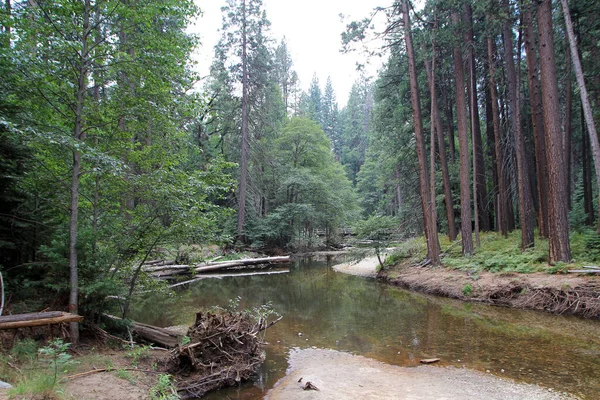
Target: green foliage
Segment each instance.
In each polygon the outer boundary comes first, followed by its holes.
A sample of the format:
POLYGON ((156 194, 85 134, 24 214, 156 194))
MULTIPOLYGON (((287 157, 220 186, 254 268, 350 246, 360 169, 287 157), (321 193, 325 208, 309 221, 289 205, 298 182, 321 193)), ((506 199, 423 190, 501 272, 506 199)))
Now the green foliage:
POLYGON ((512 232, 507 239, 496 233, 483 233, 481 236, 481 247, 477 249, 474 255, 467 259, 463 258, 460 249, 457 245, 450 254, 443 259, 443 263, 450 267, 474 273, 478 271, 530 273, 539 270, 543 270, 547 264, 547 241, 540 239, 536 241, 536 246, 521 253, 520 244, 520 232, 512 232))
POLYGON ((38 352, 41 357, 42 361, 46 361, 48 363, 52 373, 52 387, 56 384, 59 373, 64 373, 68 372, 68 368, 76 363, 67 352, 71 344, 63 342, 60 338, 52 341, 46 346, 39 349, 38 352))
POLYGON ((11 354, 20 361, 30 361, 34 359, 37 355, 38 349, 38 345, 36 341, 30 338, 18 340, 11 349, 11 354))
POLYGON ((150 389, 150 400, 176 400, 180 398, 177 393, 177 391, 170 375, 166 374, 160 374, 155 385, 150 389))
POLYGON ((463 287, 462 292, 464 296, 469 297, 471 296, 473 292, 473 288, 471 284, 469 283, 468 283, 463 287))
POLYGON ((141 345, 143 346, 136 346, 132 349, 128 351, 127 350, 126 357, 131 358, 131 362, 134 367, 138 366, 140 360, 148 359, 150 351, 150 347, 145 345, 141 345))

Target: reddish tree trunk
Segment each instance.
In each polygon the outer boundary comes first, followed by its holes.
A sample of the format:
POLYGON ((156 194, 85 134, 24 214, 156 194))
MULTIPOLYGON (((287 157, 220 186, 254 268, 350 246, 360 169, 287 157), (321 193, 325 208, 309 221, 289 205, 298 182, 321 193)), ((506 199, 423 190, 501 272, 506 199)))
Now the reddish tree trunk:
POLYGON ((538 65, 534 35, 534 29, 531 10, 532 4, 531 4, 523 10, 523 21, 525 29, 525 41, 526 59, 528 70, 528 84, 530 95, 530 104, 532 115, 532 120, 534 141, 537 178, 537 189, 539 208, 538 220, 539 234, 543 237, 548 237, 548 180, 546 150, 540 83, 538 77, 538 65))
POLYGON ((549 263, 553 264, 557 262, 569 262, 571 257, 569 240, 568 203, 568 198, 567 194, 568 186, 562 143, 562 136, 560 120, 559 102, 552 22, 552 7, 551 0, 540 0, 537 14, 540 55, 540 64, 542 92, 542 98, 548 167, 549 181, 548 203, 549 209, 548 219, 549 239, 549 263))
POLYGON ((482 137, 481 133, 477 91, 477 83, 475 65, 475 45, 473 32, 472 9, 470 4, 464 4, 463 21, 467 28, 463 35, 468 46, 467 66, 469 78, 467 82, 467 86, 473 143, 474 172, 476 192, 476 200, 478 216, 478 223, 480 223, 483 231, 490 231, 489 216, 489 209, 487 199, 485 168, 483 153, 482 137))
MULTIPOLYGON (((510 18, 506 18, 503 27, 503 33, 509 100, 509 113, 510 127, 514 137, 517 162, 517 182, 519 202, 519 210, 522 235, 521 250, 534 246, 533 209, 533 205, 529 180, 527 161, 525 153, 525 144, 521 125, 520 110, 519 75, 516 74, 515 66, 512 35, 512 24, 510 18)), ((508 0, 504 0, 504 8, 508 15, 511 15, 508 0)), ((517 49, 519 54, 521 49, 517 49)))
POLYGON ((452 242, 456 239, 457 233, 454 217, 454 205, 452 195, 446 152, 446 147, 444 139, 441 116, 438 105, 437 92, 435 86, 435 79, 429 64, 426 60, 425 65, 431 94, 432 110, 432 122, 435 126, 439 151, 439 155, 443 179, 443 187, 445 200, 445 204, 448 224, 448 232, 449 238, 452 242))
POLYGON ((424 133, 422 123, 419 94, 414 52, 413 48, 408 4, 408 0, 402 1, 402 11, 404 20, 405 40, 408 57, 412 107, 415 132, 416 148, 419 165, 420 188, 421 200, 424 218, 428 252, 428 258, 434 266, 439 264, 440 249, 437 232, 436 222, 433 218, 432 208, 436 205, 431 203, 431 197, 429 193, 429 181, 425 147, 424 133))
MULTIPOLYGON (((463 255, 469 255, 473 254, 474 248, 473 249, 472 231, 470 181, 470 171, 469 136, 467 122, 465 87, 462 53, 460 46, 458 44, 453 50, 453 57, 455 72, 457 115, 459 141, 460 175, 461 209, 461 225, 462 247, 463 255)), ((459 14, 453 11, 452 16, 453 23, 456 28, 459 24, 459 14)))
POLYGON ((508 234, 509 224, 508 219, 509 211, 507 198, 508 192, 505 167, 502 148, 502 140, 500 128, 500 113, 498 104, 498 100, 495 77, 496 73, 495 64, 495 49, 494 42, 492 37, 488 37, 489 88, 491 96, 493 125, 495 144, 495 154, 498 171, 498 181, 499 183, 498 198, 500 216, 497 218, 499 226, 499 230, 505 238, 508 234))

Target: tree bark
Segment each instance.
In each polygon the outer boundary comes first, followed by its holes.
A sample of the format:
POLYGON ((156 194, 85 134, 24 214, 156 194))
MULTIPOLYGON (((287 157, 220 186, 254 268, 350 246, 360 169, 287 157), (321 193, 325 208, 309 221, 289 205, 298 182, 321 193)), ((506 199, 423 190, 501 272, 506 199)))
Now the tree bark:
MULTIPOLYGON (((585 82, 581 63, 578 51, 569 10, 567 0, 561 0, 571 55, 581 99, 584 114, 589 137, 596 174, 597 185, 600 187, 600 144, 594 121, 593 115, 585 82)), ((597 230, 600 235, 600 217, 598 221, 597 230)))
POLYGON ((572 167, 572 119, 573 95, 571 73, 571 63, 567 60, 571 59, 570 51, 570 47, 566 45, 565 52, 565 57, 567 61, 565 75, 565 101, 564 140, 563 146, 565 155, 565 159, 567 170, 567 178, 569 182, 568 199, 569 211, 572 207, 572 194, 574 190, 574 179, 572 167))
MULTIPOLYGON (((493 201, 494 216, 493 220, 490 214, 490 225, 495 231, 499 232, 499 225, 500 209, 498 199, 499 188, 498 169, 498 163, 496 159, 495 148, 493 107, 492 106, 492 99, 489 82, 489 79, 485 85, 486 109, 486 127, 487 149, 487 157, 491 160, 491 164, 493 187, 492 192, 490 197, 493 201)), ((485 66, 484 70, 489 72, 489 63, 486 56, 485 66)))
POLYGON ((467 28, 464 33, 464 37, 468 47, 467 67, 469 78, 467 82, 473 149, 473 158, 474 194, 474 201, 477 206, 475 209, 478 213, 475 217, 477 241, 479 246, 479 229, 478 225, 480 224, 483 231, 490 231, 489 216, 489 208, 487 202, 487 195, 485 169, 478 102, 477 87, 477 79, 475 65, 475 46, 473 30, 473 24, 472 7, 468 3, 464 5, 463 14, 463 22, 467 28))
POLYGON ((434 266, 439 264, 440 249, 437 231, 436 221, 431 219, 433 218, 431 208, 436 206, 431 203, 431 197, 429 191, 429 181, 425 147, 424 133, 423 129, 415 61, 414 51, 412 41, 410 19, 409 13, 408 0, 402 0, 402 11, 404 22, 405 38, 409 67, 411 95, 415 133, 417 155, 419 163, 420 190, 428 252, 428 258, 434 266))
POLYGON ((549 263, 553 264, 557 262, 569 262, 571 257, 569 240, 568 201, 567 191, 568 185, 564 162, 564 155, 562 149, 562 139, 560 119, 558 90, 555 58, 552 22, 552 7, 551 0, 540 0, 537 14, 540 54, 540 62, 544 123, 549 180, 548 202, 549 210, 548 224, 549 232, 549 263))
MULTIPOLYGON (((71 198, 69 232, 69 258, 70 280, 69 312, 73 314, 78 314, 78 298, 79 290, 77 245, 78 237, 79 188, 80 184, 81 164, 81 155, 77 149, 73 149, 73 155, 71 189, 71 198)), ((85 133, 83 129, 84 119, 84 105, 88 82, 89 65, 88 40, 90 33, 90 0, 86 0, 84 6, 82 43, 82 48, 78 58, 78 66, 77 87, 75 101, 75 106, 73 136, 76 142, 85 140, 85 133)), ((76 345, 79 340, 79 322, 70 322, 70 331, 71 341, 76 345)))
POLYGON ((454 216, 454 205, 452 196, 450 179, 446 154, 446 147, 444 139, 442 121, 438 105, 437 92, 435 82, 435 72, 426 60, 425 65, 431 94, 432 110, 432 126, 434 126, 437 134, 438 149, 443 179, 443 186, 445 201, 445 205, 448 224, 448 234, 451 241, 455 240, 457 236, 456 226, 454 216))
POLYGON ((248 78, 247 41, 246 0, 242 0, 242 78, 242 113, 241 144, 240 176, 239 187, 239 204, 237 234, 240 242, 245 242, 246 203, 247 191, 247 182, 248 168, 247 166, 248 148, 248 78))
MULTIPOLYGON (((534 245, 533 209, 533 205, 529 180, 527 161, 525 153, 525 144, 521 125, 519 80, 520 74, 517 75, 515 68, 512 34, 512 22, 508 16, 503 25, 503 36, 506 65, 507 79, 509 98, 509 117, 511 130, 515 139, 518 178, 517 182, 519 201, 519 211, 521 223, 521 230, 522 234, 521 247, 522 251, 534 245)), ((507 15, 511 15, 508 0, 504 0, 504 8, 507 15)), ((520 49, 517 49, 517 53, 520 54, 520 49)))
MULTIPOLYGON (((474 250, 472 236, 472 231, 470 181, 469 138, 467 122, 464 73, 462 52, 460 45, 456 45, 453 50, 453 57, 455 72, 457 115, 459 143, 460 188, 461 196, 461 223, 462 251, 463 255, 472 255, 474 250)), ((452 12, 452 19, 454 26, 458 27, 460 19, 457 12, 452 12)))
POLYGON ((540 83, 538 77, 538 63, 536 54, 535 35, 532 17, 532 12, 533 2, 523 10, 523 21, 525 28, 524 34, 525 40, 526 59, 528 70, 528 84, 530 95, 530 104, 532 116, 533 133, 534 139, 537 180, 537 192, 539 205, 538 224, 540 237, 548 238, 548 179, 545 136, 540 83))
POLYGON ((500 214, 497 218, 499 229, 503 236, 507 237, 509 224, 508 221, 508 214, 509 214, 507 197, 508 193, 505 166, 502 148, 502 140, 500 128, 500 115, 496 85, 495 52, 494 39, 488 35, 488 53, 489 75, 489 87, 491 98, 493 125, 495 144, 495 156, 497 164, 498 178, 499 185, 498 194, 498 209, 500 214))

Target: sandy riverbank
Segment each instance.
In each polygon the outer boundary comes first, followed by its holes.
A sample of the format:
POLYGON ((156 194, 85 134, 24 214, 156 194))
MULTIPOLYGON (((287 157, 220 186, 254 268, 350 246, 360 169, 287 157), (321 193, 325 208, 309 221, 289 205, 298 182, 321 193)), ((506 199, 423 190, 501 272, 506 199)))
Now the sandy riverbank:
POLYGON ((459 400, 466 399, 508 400, 527 399, 545 400, 572 399, 568 395, 559 393, 534 385, 520 383, 471 370, 448 367, 423 366, 415 368, 398 367, 367 358, 333 350, 321 349, 292 350, 289 361, 290 365, 286 377, 282 378, 267 394, 266 398, 270 400, 305 400, 316 399, 323 400, 384 399, 413 400, 448 399, 459 400), (307 381, 318 387, 319 391, 302 390, 307 381))

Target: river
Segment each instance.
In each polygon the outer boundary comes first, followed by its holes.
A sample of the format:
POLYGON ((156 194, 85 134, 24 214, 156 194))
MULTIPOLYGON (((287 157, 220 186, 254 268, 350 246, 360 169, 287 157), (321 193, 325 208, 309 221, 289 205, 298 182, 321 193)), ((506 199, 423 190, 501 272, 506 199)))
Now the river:
POLYGON ((260 399, 284 375, 287 368, 287 355, 290 349, 313 347, 334 349, 361 355, 398 366, 418 366, 420 358, 441 358, 440 365, 465 367, 579 396, 583 399, 597 399, 600 392, 600 323, 577 318, 548 315, 538 312, 507 309, 422 295, 391 287, 373 280, 334 272, 328 263, 305 260, 292 264, 289 274, 208 279, 194 283, 174 296, 153 295, 136 303, 132 318, 139 321, 160 326, 191 325, 198 310, 216 306, 227 307, 230 300, 240 297, 240 308, 250 308, 269 303, 284 318, 267 331, 267 357, 256 379, 237 388, 218 391, 205 398, 212 399, 260 399))

